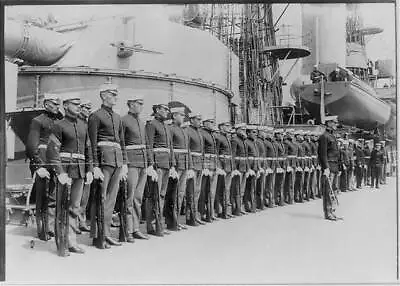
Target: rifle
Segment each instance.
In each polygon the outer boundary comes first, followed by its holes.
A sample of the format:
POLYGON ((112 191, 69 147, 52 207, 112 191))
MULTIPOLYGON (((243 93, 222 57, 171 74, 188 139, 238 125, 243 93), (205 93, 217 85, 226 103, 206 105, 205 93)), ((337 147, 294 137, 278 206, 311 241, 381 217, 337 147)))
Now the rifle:
POLYGON ((69 224, 69 206, 71 186, 70 184, 63 184, 57 183, 56 192, 56 218, 55 237, 57 248, 58 255, 62 257, 68 256, 68 252, 69 244, 68 246, 69 224))
POLYGON ((337 207, 339 204, 339 203, 336 195, 333 190, 332 185, 330 181, 328 176, 324 174, 323 173, 323 178, 324 176, 326 180, 328 185, 328 193, 329 197, 332 202, 332 203, 336 203, 337 207))
POLYGON ((119 194, 119 216, 120 220, 119 235, 119 241, 122 242, 126 242, 127 240, 128 235, 127 228, 127 188, 128 188, 126 179, 124 179, 120 181, 119 194))
POLYGON ((47 195, 49 187, 49 178, 41 178, 36 175, 34 184, 33 188, 35 189, 36 195, 36 215, 37 231, 39 239, 45 241, 49 240, 48 229, 48 195, 47 195), (39 189, 42 187, 44 189, 39 189))
POLYGON ((93 220, 95 223, 93 226, 98 229, 93 229, 92 232, 93 237, 96 239, 96 243, 100 248, 104 248, 105 243, 104 222, 104 198, 102 193, 101 184, 101 180, 97 179, 94 179, 91 185, 91 189, 92 197, 94 200, 94 207, 92 215, 94 216, 93 220))
POLYGON ((177 193, 178 189, 178 179, 170 177, 168 180, 168 184, 166 194, 164 207, 163 214, 165 216, 168 228, 173 229, 177 229, 178 227, 178 216, 179 218, 178 209, 178 197, 177 193))
POLYGON ((147 176, 146 183, 146 187, 147 191, 146 196, 146 215, 147 225, 148 231, 154 231, 152 225, 155 218, 156 229, 155 231, 156 235, 163 236, 163 228, 161 220, 160 203, 160 196, 159 191, 158 182, 153 180, 151 176, 147 176), (151 229, 149 228, 151 224, 151 229))

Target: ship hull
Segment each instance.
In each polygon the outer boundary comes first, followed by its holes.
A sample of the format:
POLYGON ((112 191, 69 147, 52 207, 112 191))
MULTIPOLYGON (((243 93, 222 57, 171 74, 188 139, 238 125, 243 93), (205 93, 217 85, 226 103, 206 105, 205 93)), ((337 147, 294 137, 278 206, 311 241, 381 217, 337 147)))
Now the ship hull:
MULTIPOLYGON (((368 130, 372 129, 385 124, 389 121, 391 110, 390 106, 382 100, 378 99, 370 89, 362 87, 352 82, 328 82, 324 84, 325 94, 325 112, 338 116, 341 123, 352 126, 368 130)), ((300 94, 301 104, 318 120, 320 120, 320 84, 311 84, 309 85, 304 85, 300 94)))

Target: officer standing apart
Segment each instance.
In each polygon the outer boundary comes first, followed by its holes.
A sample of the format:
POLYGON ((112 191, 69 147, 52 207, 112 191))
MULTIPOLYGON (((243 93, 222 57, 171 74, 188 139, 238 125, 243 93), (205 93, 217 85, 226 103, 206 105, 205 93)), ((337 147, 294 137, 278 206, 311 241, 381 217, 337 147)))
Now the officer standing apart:
MULTIPOLYGON (((49 162, 53 167, 58 179, 59 184, 63 185, 67 184, 71 185, 69 205, 69 225, 68 240, 68 248, 69 252, 80 253, 84 253, 84 250, 78 246, 76 239, 76 232, 78 231, 77 218, 79 216, 80 206, 85 179, 88 184, 92 184, 93 174, 92 156, 90 148, 90 142, 86 124, 78 118, 80 111, 80 97, 75 94, 70 94, 65 97, 63 101, 63 105, 65 113, 65 118, 55 123, 50 136, 47 151, 47 157, 49 162)), ((62 188, 57 188, 58 192, 62 191, 62 188)))
POLYGON ((356 186, 356 190, 360 190, 360 189, 362 185, 362 181, 364 172, 363 173, 364 165, 364 152, 362 148, 362 143, 360 139, 359 138, 356 142, 356 145, 354 149, 355 155, 355 168, 356 186))
POLYGON ((61 119, 59 109, 60 101, 58 97, 52 94, 45 94, 43 101, 45 112, 32 120, 26 146, 26 154, 30 161, 30 168, 34 181, 33 189, 36 191, 36 212, 37 232, 40 240, 49 240, 54 234, 55 197, 55 180, 50 180, 51 174, 48 170, 46 163, 46 152, 48 140, 52 129, 56 120, 61 119), (48 186, 46 180, 49 180, 48 186))
POLYGON ((264 202, 266 206, 272 208, 276 206, 275 201, 275 193, 274 189, 275 187, 275 177, 277 158, 277 153, 275 147, 273 143, 273 127, 265 127, 262 133, 264 138, 263 143, 264 141, 265 157, 265 192, 264 197, 265 201, 264 202))
POLYGON ((106 243, 104 245, 98 237, 95 218, 91 218, 92 222, 91 227, 91 235, 93 238, 93 243, 96 247, 101 249, 108 248, 112 245, 118 246, 122 244, 112 238, 110 228, 111 228, 112 216, 116 201, 119 185, 120 178, 126 179, 128 171, 126 163, 126 154, 122 121, 119 115, 112 110, 115 105, 118 97, 118 86, 108 82, 100 87, 100 95, 102 102, 101 108, 90 115, 88 122, 88 129, 93 153, 94 173, 94 178, 101 180, 101 190, 104 203, 104 219, 103 226, 106 243))
POLYGON ((337 188, 337 180, 339 169, 338 163, 339 155, 338 145, 334 133, 337 128, 338 121, 337 116, 325 116, 326 131, 319 137, 319 144, 318 153, 321 166, 323 172, 322 183, 323 207, 325 219, 335 221, 338 219, 335 214, 336 204, 336 197, 333 190, 337 188))
MULTIPOLYGON (((90 230, 86 222, 87 221, 86 217, 86 213, 89 200, 90 192, 90 188, 91 184, 86 180, 84 183, 82 197, 80 205, 80 214, 78 218, 79 222, 79 229, 78 234, 82 231, 87 232, 91 231, 90 230)), ((88 119, 91 112, 92 106, 91 102, 88 100, 81 100, 81 111, 78 117, 84 124, 87 130, 88 126, 88 119)))
POLYGON ((127 186, 127 210, 126 214, 127 230, 128 237, 126 239, 128 243, 134 242, 134 239, 148 239, 149 237, 141 232, 139 228, 141 217, 141 211, 145 186, 147 175, 146 176, 147 160, 145 134, 145 126, 139 115, 143 112, 144 101, 142 96, 139 95, 135 96, 131 96, 126 103, 129 109, 128 114, 122 117, 122 124, 124 128, 124 136, 126 148, 128 169, 127 186))

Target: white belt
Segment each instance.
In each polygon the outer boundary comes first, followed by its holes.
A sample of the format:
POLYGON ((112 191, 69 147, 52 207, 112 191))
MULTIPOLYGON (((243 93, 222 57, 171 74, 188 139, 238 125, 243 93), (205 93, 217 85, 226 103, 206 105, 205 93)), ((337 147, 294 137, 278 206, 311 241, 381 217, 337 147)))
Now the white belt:
POLYGON ((317 157, 318 156, 314 155, 310 157, 316 159, 317 157))
POLYGON ((245 160, 248 158, 244 157, 237 157, 235 159, 241 160, 245 160))
POLYGON ((115 147, 120 149, 121 147, 119 143, 108 141, 101 141, 97 143, 97 146, 104 146, 115 147))
POLYGON ((191 152, 191 155, 196 156, 202 156, 202 153, 198 152, 191 152))
POLYGON ((41 145, 38 145, 38 149, 47 149, 47 145, 43 144, 39 144, 41 145))
POLYGON ((230 159, 232 156, 230 155, 220 155, 220 158, 230 159))
POLYGON ((261 157, 257 157, 254 159, 259 160, 263 160, 265 158, 261 157))
POLYGON ((145 149, 146 147, 146 145, 142 145, 144 144, 140 145, 128 145, 126 146, 126 150, 132 150, 145 149))
POLYGON ((214 158, 217 156, 214 154, 205 154, 204 156, 208 158, 214 158))
POLYGON ((368 156, 365 156, 364 159, 370 159, 372 157, 368 156))
POLYGON ((277 160, 283 161, 287 159, 285 158, 277 158, 277 160))
POLYGON ((288 155, 287 158, 296 158, 298 156, 294 155, 288 155))
POLYGON ((173 149, 174 154, 175 153, 179 153, 184 154, 188 153, 188 150, 184 149, 173 149))
POLYGON ((153 152, 165 152, 169 153, 170 151, 170 149, 162 147, 157 147, 159 148, 153 148, 153 152))
POLYGON ((85 156, 82 154, 74 153, 60 152, 60 157, 65 158, 71 158, 76 159, 85 160, 85 156))
POLYGON ((249 160, 255 160, 257 158, 255 157, 248 157, 249 160))

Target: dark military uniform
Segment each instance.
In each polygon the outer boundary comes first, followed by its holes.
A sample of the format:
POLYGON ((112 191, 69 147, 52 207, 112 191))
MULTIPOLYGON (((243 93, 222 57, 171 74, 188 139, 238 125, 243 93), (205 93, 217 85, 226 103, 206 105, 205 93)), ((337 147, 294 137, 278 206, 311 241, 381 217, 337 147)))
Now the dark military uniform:
POLYGON ((240 173, 240 175, 236 176, 232 179, 233 192, 232 192, 233 212, 236 215, 241 215, 242 205, 243 200, 242 199, 244 195, 245 191, 245 174, 249 168, 247 157, 247 149, 245 143, 245 138, 239 135, 234 135, 232 139, 232 152, 234 164, 234 169, 240 173))
POLYGON ((35 173, 39 168, 47 168, 46 152, 48 140, 55 122, 60 116, 46 111, 32 120, 26 146, 26 154, 30 161, 30 169, 32 174, 36 178, 32 190, 36 192, 36 218, 38 235, 40 239, 47 240, 47 234, 43 233, 44 229, 54 233, 55 198, 55 182, 54 173, 50 173, 50 179, 47 191, 46 189, 46 180, 38 177, 35 173), (44 196, 48 201, 48 205, 47 207, 43 200, 44 196))
MULTIPOLYGON (((87 220, 86 215, 90 194, 90 186, 92 185, 85 182, 83 187, 82 200, 81 198, 80 209, 80 213, 78 219, 80 228, 82 227, 86 228, 87 227, 86 222, 87 220)), ((83 116, 81 113, 78 117, 78 120, 81 120, 83 124, 84 124, 86 129, 88 129, 88 118, 83 116)), ((93 157, 92 155, 91 153, 91 157, 93 157)))
MULTIPOLYGON (((116 201, 122 167, 127 162, 126 155, 124 135, 122 121, 119 115, 112 110, 112 108, 102 105, 100 109, 91 114, 88 121, 88 128, 93 155, 93 163, 94 167, 99 167, 104 175, 104 179, 101 183, 101 190, 104 203, 104 234, 107 238, 111 236, 110 228, 112 220, 112 216, 116 201)), ((91 236, 97 239, 97 230, 95 216, 93 215, 91 219, 91 236)), ((92 202, 92 213, 96 208, 96 201, 92 202)))
POLYGON ((222 212, 221 216, 225 218, 232 214, 232 206, 230 198, 231 198, 232 171, 234 170, 232 154, 232 148, 231 139, 229 134, 223 132, 219 132, 215 137, 216 142, 216 146, 218 157, 217 166, 227 174, 224 176, 225 184, 224 193, 217 197, 216 204, 216 210, 219 211, 219 207, 222 206, 222 212))
POLYGON ((210 170, 210 175, 207 179, 207 176, 202 176, 200 201, 199 204, 200 204, 199 208, 202 218, 210 222, 215 217, 214 212, 215 197, 216 193, 218 176, 215 172, 217 165, 217 157, 216 142, 214 136, 213 131, 203 128, 199 130, 203 139, 203 143, 204 163, 203 168, 210 170))
MULTIPOLYGON (((286 173, 286 167, 290 165, 286 162, 287 155, 285 147, 283 142, 277 140, 275 141, 274 139, 273 144, 275 148, 277 156, 276 159, 275 185, 275 197, 274 195, 276 202, 277 205, 279 201, 279 205, 282 206, 285 204, 284 189, 286 173)), ((290 173, 289 176, 293 176, 290 173)))
POLYGON ((188 144, 193 171, 195 172, 194 181, 194 193, 187 194, 187 212, 190 211, 194 217, 194 221, 192 217, 188 222, 188 215, 187 218, 187 224, 192 225, 197 225, 197 221, 199 220, 199 214, 198 209, 201 190, 201 182, 203 166, 204 155, 203 140, 202 136, 200 132, 200 128, 197 128, 193 126, 188 126, 185 130, 188 140, 188 144), (194 197, 192 199, 189 198, 189 195, 194 197))
POLYGON ((265 139, 263 140, 265 152, 265 163, 264 167, 266 172, 265 181, 265 189, 264 197, 269 199, 264 202, 268 207, 275 207, 275 194, 274 190, 275 182, 275 176, 277 161, 277 152, 271 139, 265 139))
POLYGON ((334 191, 337 189, 337 180, 339 169, 338 163, 339 157, 339 153, 337 141, 332 131, 327 130, 319 137, 319 143, 318 154, 322 171, 323 173, 325 169, 329 168, 330 172, 328 178, 323 176, 321 187, 322 188, 323 202, 323 206, 325 218, 329 218, 334 217, 335 206, 330 188, 334 191))
POLYGON ((318 148, 317 144, 313 141, 312 140, 308 142, 310 146, 310 157, 311 157, 310 161, 311 165, 310 176, 310 194, 314 200, 317 196, 318 192, 318 181, 317 176, 318 172, 317 168, 318 164, 317 152, 318 152, 317 148, 318 148))
POLYGON ((347 155, 349 159, 349 164, 347 172, 347 180, 348 184, 347 189, 353 191, 354 189, 354 168, 355 160, 354 149, 349 147, 346 148, 347 155))
POLYGON ((339 187, 340 191, 345 192, 348 190, 348 175, 347 177, 348 169, 350 164, 350 160, 349 159, 348 154, 345 149, 340 149, 339 152, 339 170, 341 173, 341 174, 339 178, 339 187))
MULTIPOLYGON (((243 197, 243 202, 245 211, 250 212, 255 212, 256 210, 255 190, 256 186, 256 176, 250 174, 246 179, 245 188, 245 193, 243 197)), ((245 141, 245 146, 246 144, 249 165, 249 169, 253 170, 256 174, 259 170, 259 162, 257 159, 259 156, 258 150, 256 145, 256 141, 251 138, 247 138, 245 141)))
POLYGON ((356 146, 354 150, 355 152, 355 168, 356 184, 356 188, 361 188, 362 181, 363 177, 364 159, 364 152, 361 147, 356 146))
POLYGON ((304 150, 304 180, 303 189, 305 196, 305 200, 309 200, 311 196, 310 190, 311 169, 312 165, 311 158, 311 147, 309 143, 310 142, 304 141, 301 143, 304 150))
MULTIPOLYGON (((86 123, 76 117, 66 114, 65 118, 55 123, 52 130, 52 134, 49 139, 47 154, 48 161, 52 166, 54 172, 58 175, 65 173, 72 179, 69 204, 69 234, 68 241, 69 247, 73 247, 77 246, 76 236, 76 232, 78 228, 77 221, 77 217, 79 216, 84 182, 87 173, 93 171, 91 147, 86 123)), ((59 193, 62 188, 58 188, 59 193)))
MULTIPOLYGON (((149 166, 153 166, 157 172, 158 178, 158 184, 160 192, 159 206, 160 206, 159 212, 163 214, 164 208, 165 198, 167 190, 169 178, 169 170, 175 166, 175 160, 169 128, 161 118, 156 117, 152 120, 147 122, 146 129, 148 164, 149 166)), ((147 216, 147 226, 149 234, 153 232, 151 218, 147 216)))
POLYGON ((383 150, 381 149, 382 150, 373 149, 370 160, 369 165, 371 168, 372 177, 371 180, 371 187, 374 187, 374 182, 376 188, 379 188, 380 178, 381 172, 385 159, 385 154, 383 150))
POLYGON ((255 140, 258 153, 258 155, 257 160, 260 168, 262 168, 264 172, 260 173, 259 177, 256 181, 256 191, 255 193, 256 205, 258 209, 264 209, 265 205, 265 183, 266 177, 265 168, 266 164, 265 160, 266 156, 266 152, 263 138, 259 137, 255 140))
POLYGON ((294 144, 296 144, 298 148, 297 149, 297 161, 295 177, 294 189, 294 193, 295 201, 299 202, 303 202, 304 196, 304 176, 306 164, 305 155, 305 151, 302 142, 296 141, 294 141, 294 144))
POLYGON ((294 195, 295 185, 294 187, 296 176, 296 169, 299 159, 297 158, 298 154, 298 145, 294 142, 291 140, 287 139, 284 141, 287 158, 287 167, 291 167, 293 169, 288 170, 284 170, 286 171, 285 186, 285 191, 284 196, 286 202, 290 204, 293 204, 294 199, 294 195))
POLYGON ((364 185, 371 185, 371 168, 370 164, 371 152, 368 146, 365 148, 364 149, 364 169, 363 171, 364 185))
POLYGON ((126 216, 127 228, 127 233, 131 234, 139 231, 139 227, 141 218, 141 212, 144 192, 147 176, 146 172, 147 164, 146 139, 144 122, 139 117, 139 115, 130 112, 122 118, 122 123, 124 130, 124 135, 126 148, 128 169, 127 186, 128 186, 127 197, 127 212, 126 216))
POLYGON ((175 160, 175 168, 178 174, 179 179, 178 180, 177 205, 176 211, 178 216, 180 214, 183 201, 186 192, 186 188, 188 175, 188 170, 191 170, 193 167, 192 159, 190 155, 189 144, 189 139, 187 135, 182 127, 175 124, 170 125, 170 130, 175 160))

